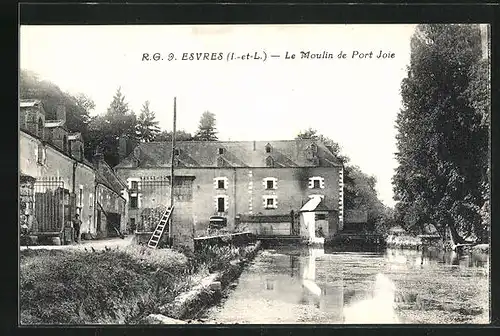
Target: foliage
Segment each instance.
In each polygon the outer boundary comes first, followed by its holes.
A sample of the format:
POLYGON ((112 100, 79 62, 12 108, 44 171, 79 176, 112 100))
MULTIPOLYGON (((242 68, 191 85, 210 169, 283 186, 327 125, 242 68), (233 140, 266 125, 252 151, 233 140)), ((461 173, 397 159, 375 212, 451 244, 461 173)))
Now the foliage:
POLYGON ((143 105, 142 109, 138 118, 136 128, 136 134, 138 138, 141 142, 147 142, 154 141, 156 136, 160 131, 158 126, 159 122, 156 119, 155 112, 150 110, 149 105, 151 104, 147 100, 143 105))
POLYGON ((20 252, 20 298, 21 324, 60 324, 137 323, 149 314, 158 312, 159 307, 171 302, 181 293, 186 291, 211 272, 222 270, 228 266, 231 261, 247 255, 250 249, 228 246, 218 247, 214 246, 208 247, 194 253, 187 250, 182 253, 168 249, 152 249, 137 245, 131 245, 122 250, 113 250, 90 252, 78 250, 24 250, 20 252))
MULTIPOLYGON (((83 138, 85 142, 89 141, 90 137, 88 130, 89 123, 91 119, 90 112, 94 110, 95 104, 89 97, 81 93, 74 95, 62 91, 57 85, 45 80, 41 80, 36 73, 26 70, 20 70, 20 77, 19 87, 20 95, 20 99, 38 99, 42 101, 46 112, 46 120, 56 119, 56 113, 57 107, 61 105, 66 108, 66 126, 70 132, 81 132, 83 138)), ((88 158, 92 152, 90 147, 86 145, 85 153, 88 158)))
POLYGON ((89 131, 91 135, 89 145, 91 147, 100 150, 109 166, 116 166, 119 162, 119 141, 121 137, 126 138, 130 148, 130 143, 133 143, 137 140, 136 135, 136 117, 133 111, 130 110, 124 96, 121 92, 121 88, 118 88, 109 107, 104 115, 99 115, 92 120, 89 126, 89 131))
POLYGON ((311 139, 323 142, 344 165, 344 208, 351 210, 363 210, 368 212, 368 229, 383 233, 386 229, 385 227, 392 219, 392 214, 389 208, 386 208, 378 198, 376 188, 376 177, 367 175, 358 167, 353 165, 349 165, 350 158, 341 154, 341 149, 340 145, 331 139, 319 133, 314 129, 310 128, 299 133, 296 138, 299 139, 311 139))
POLYGON ((479 30, 476 25, 419 25, 411 41, 412 53, 407 77, 403 81, 401 87, 403 106, 397 118, 397 143, 398 151, 396 155, 399 165, 393 178, 395 198, 398 202, 396 209, 396 217, 401 224, 414 231, 420 231, 425 223, 434 223, 442 233, 446 227, 467 234, 474 233, 478 238, 483 236, 480 220, 479 211, 484 202, 482 191, 486 176, 488 147, 487 138, 487 125, 484 121, 488 102, 485 101, 484 76, 480 79, 475 74, 481 60, 479 30))
POLYGON ((214 141, 218 140, 217 135, 215 114, 208 111, 205 111, 202 115, 200 119, 199 126, 198 130, 195 136, 195 140, 208 141, 214 141))
MULTIPOLYGON (((176 130, 176 141, 186 141, 193 140, 194 138, 191 134, 191 133, 186 132, 183 130, 176 130)), ((170 131, 165 130, 161 132, 155 137, 155 141, 172 141, 172 132, 170 131)))

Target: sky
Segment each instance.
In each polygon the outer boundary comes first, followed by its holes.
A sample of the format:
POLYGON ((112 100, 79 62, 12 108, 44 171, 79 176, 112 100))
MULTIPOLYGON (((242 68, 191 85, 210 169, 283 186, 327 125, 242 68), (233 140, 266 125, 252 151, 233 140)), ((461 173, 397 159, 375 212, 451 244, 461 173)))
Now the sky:
POLYGON ((339 143, 343 154, 351 158, 351 163, 359 166, 364 172, 377 178, 377 191, 380 199, 388 206, 394 206, 391 179, 397 166, 394 156, 396 149, 395 134, 395 119, 401 107, 400 86, 410 59, 410 40, 416 25, 394 25, 295 25, 133 26, 20 26, 20 68, 34 71, 43 79, 47 79, 69 93, 83 93, 93 99, 96 105, 94 113, 104 113, 119 86, 132 110, 138 114, 145 100, 150 101, 150 108, 154 111, 162 129, 172 130, 174 96, 177 101, 177 128, 194 133, 198 126, 200 116, 206 110, 216 115, 219 140, 292 140, 300 131, 311 128, 339 143), (181 60, 184 53, 222 53, 223 60, 181 60), (313 54, 331 53, 335 58, 320 59, 301 58, 301 51, 313 54), (256 53, 263 59, 239 59, 227 61, 228 54, 235 57, 256 53), (149 54, 160 53, 162 60, 142 60, 145 53, 149 54), (380 52, 393 54, 393 58, 375 58, 380 52), (372 57, 358 58, 372 51, 372 57), (338 58, 339 53, 344 53, 346 58, 338 58), (170 52, 175 59, 168 61, 170 52))

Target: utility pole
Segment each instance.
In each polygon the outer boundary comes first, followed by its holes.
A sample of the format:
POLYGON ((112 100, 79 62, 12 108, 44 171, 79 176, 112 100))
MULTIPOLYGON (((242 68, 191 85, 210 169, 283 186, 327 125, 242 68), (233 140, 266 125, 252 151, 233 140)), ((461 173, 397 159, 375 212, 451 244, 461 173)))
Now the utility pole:
MULTIPOLYGON (((172 143, 171 162, 171 180, 170 182, 171 186, 170 205, 171 211, 172 211, 174 204, 174 175, 175 153, 175 147, 176 125, 176 97, 174 97, 173 121, 172 143)), ((171 243, 172 235, 172 226, 173 214, 170 215, 169 228, 169 240, 171 243)))

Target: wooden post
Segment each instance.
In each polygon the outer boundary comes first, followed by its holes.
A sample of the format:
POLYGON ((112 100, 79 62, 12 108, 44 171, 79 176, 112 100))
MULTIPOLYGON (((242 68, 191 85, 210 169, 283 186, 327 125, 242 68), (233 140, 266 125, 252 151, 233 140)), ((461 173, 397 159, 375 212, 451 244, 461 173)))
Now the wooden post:
MULTIPOLYGON (((173 123, 172 142, 171 165, 171 187, 170 204, 171 212, 174 205, 174 175, 175 153, 175 146, 176 124, 176 97, 174 97, 173 123)), ((172 236, 172 229, 173 213, 171 213, 169 223, 169 242, 171 242, 172 236)))

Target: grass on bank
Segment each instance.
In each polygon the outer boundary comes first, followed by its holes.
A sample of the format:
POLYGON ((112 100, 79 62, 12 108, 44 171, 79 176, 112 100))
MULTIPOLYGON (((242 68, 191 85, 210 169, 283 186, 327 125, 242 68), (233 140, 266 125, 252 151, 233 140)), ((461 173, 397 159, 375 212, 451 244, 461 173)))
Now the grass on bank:
POLYGON ((155 312, 160 306, 170 302, 179 294, 193 286, 209 273, 222 269, 231 261, 245 254, 246 248, 226 247, 208 247, 197 253, 182 252, 166 249, 154 250, 134 245, 121 250, 88 252, 75 250, 24 250, 20 252, 20 298, 21 324, 85 324, 136 323, 149 314, 155 312))

